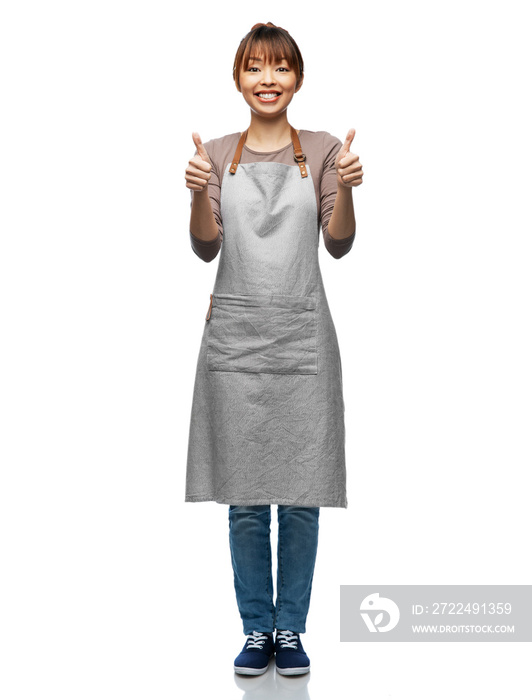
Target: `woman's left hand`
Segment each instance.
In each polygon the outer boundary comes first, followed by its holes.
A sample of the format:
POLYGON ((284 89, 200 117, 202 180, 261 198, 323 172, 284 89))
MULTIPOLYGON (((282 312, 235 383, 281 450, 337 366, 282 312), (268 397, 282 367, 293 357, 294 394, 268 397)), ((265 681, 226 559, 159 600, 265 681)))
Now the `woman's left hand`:
POLYGON ((356 132, 355 128, 351 128, 348 132, 346 139, 336 157, 335 164, 337 175, 338 186, 346 188, 351 187, 355 187, 361 184, 363 175, 362 165, 359 160, 359 156, 350 152, 350 147, 356 132))

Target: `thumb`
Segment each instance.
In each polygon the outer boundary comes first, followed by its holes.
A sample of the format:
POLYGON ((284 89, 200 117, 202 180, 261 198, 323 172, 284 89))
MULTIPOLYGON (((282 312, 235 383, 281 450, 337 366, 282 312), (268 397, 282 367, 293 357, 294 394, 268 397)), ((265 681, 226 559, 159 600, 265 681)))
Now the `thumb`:
POLYGON ((338 162, 346 156, 349 151, 356 132, 355 128, 351 128, 348 132, 346 139, 339 152, 338 157, 338 162))
POLYGON ((210 159, 206 150, 201 140, 199 133, 193 131, 192 137, 197 149, 198 153, 203 160, 210 163, 210 159))

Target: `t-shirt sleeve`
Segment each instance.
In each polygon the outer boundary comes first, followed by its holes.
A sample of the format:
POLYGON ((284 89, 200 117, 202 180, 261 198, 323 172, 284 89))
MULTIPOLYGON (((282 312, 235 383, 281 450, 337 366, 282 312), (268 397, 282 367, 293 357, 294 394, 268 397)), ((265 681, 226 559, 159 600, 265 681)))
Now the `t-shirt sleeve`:
POLYGON ((333 257, 338 258, 342 257, 350 251, 353 245, 356 231, 346 238, 336 239, 331 236, 328 229, 328 225, 333 211, 337 193, 337 176, 335 166, 336 157, 343 143, 337 138, 325 131, 323 147, 324 160, 320 183, 320 199, 322 232, 325 246, 328 251, 333 257))
MULTIPOLYGON (((207 185, 209 197, 213 213, 218 229, 217 236, 213 239, 208 241, 204 241, 195 236, 190 232, 191 246, 195 253, 204 261, 209 262, 216 257, 221 247, 223 238, 223 227, 220 212, 220 202, 221 184, 219 172, 212 146, 212 142, 208 141, 204 145, 212 164, 211 177, 207 185)), ((194 195, 194 190, 190 190, 191 196, 191 208, 194 195)), ((194 155, 199 154, 196 149, 194 155)))

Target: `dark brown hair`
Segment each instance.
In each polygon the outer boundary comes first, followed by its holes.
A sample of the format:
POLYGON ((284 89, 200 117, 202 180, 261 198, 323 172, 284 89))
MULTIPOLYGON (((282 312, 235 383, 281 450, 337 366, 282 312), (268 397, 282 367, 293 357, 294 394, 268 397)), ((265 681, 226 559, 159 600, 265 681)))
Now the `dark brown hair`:
POLYGON ((304 69, 303 60, 298 46, 287 30, 268 22, 255 24, 242 40, 236 54, 233 70, 233 78, 238 89, 240 92, 240 72, 242 68, 246 69, 253 50, 256 49, 259 55, 264 55, 265 60, 269 62, 278 61, 285 57, 290 67, 298 76, 296 84, 296 90, 302 81, 304 69))

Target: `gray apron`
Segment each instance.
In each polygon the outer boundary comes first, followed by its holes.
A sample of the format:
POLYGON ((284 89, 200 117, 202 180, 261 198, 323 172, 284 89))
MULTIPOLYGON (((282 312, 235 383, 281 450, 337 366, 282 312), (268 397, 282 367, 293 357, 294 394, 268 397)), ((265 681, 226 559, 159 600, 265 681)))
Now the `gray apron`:
POLYGON ((341 362, 336 332, 326 297, 318 260, 319 224, 315 192, 311 172, 302 153, 296 130, 291 129, 297 167, 275 162, 239 163, 247 131, 242 134, 233 160, 224 171, 221 188, 221 214, 224 231, 218 269, 207 315, 197 364, 191 414, 186 477, 186 502, 213 501, 224 504, 243 505, 276 504, 315 507, 347 507, 346 483, 344 411, 341 362))

